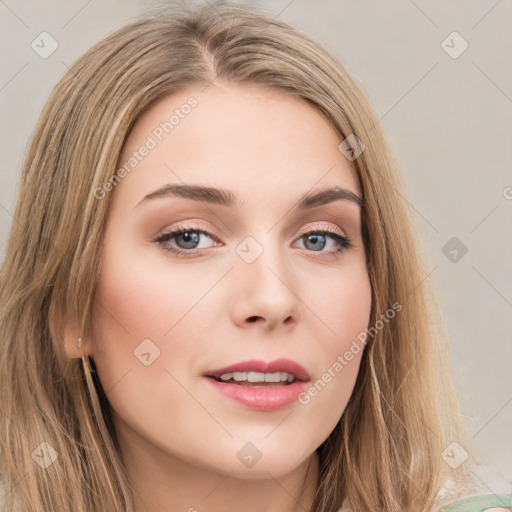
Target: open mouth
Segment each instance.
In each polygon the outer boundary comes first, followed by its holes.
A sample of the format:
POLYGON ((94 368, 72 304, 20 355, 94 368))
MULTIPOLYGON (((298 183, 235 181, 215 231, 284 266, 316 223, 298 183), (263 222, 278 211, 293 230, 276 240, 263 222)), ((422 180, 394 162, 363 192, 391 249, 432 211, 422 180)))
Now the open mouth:
POLYGON ((205 380, 211 388, 228 399, 236 401, 246 407, 257 411, 266 412, 276 411, 291 405, 296 402, 299 394, 306 390, 310 376, 303 366, 289 359, 282 358, 270 362, 255 359, 241 362, 202 374, 205 380))
POLYGON ((215 381, 227 384, 234 384, 249 387, 280 387, 289 385, 295 381, 296 379, 295 375, 285 372, 261 373, 263 372, 228 372, 217 377, 215 376, 211 376, 215 381))

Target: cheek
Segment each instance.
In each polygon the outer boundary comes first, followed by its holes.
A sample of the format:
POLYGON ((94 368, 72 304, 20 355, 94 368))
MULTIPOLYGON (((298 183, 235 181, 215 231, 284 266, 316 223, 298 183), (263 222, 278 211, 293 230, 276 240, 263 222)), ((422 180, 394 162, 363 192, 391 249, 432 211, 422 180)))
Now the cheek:
POLYGON ((186 426, 179 427, 180 420, 173 420, 176 410, 185 411, 188 418, 191 414, 200 415, 201 410, 179 384, 185 382, 187 366, 197 352, 197 344, 174 342, 186 340, 194 330, 193 320, 197 317, 197 303, 213 283, 214 276, 208 274, 204 279, 191 280, 189 275, 178 268, 173 273, 157 265, 137 257, 136 251, 127 251, 123 257, 123 251, 111 250, 117 245, 112 241, 109 252, 105 252, 95 298, 93 322, 95 326, 92 354, 102 386, 116 415, 132 428, 144 436, 151 437, 157 443, 160 433, 171 432, 178 440, 182 432, 187 432, 186 426))
POLYGON ((331 296, 335 298, 335 303, 331 306, 329 319, 331 323, 334 333, 330 346, 338 351, 347 350, 352 341, 366 329, 370 320, 371 302, 372 298, 371 287, 367 273, 361 270, 360 272, 355 272, 345 278, 338 291, 333 291, 331 296))
MULTIPOLYGON (((171 273, 143 259, 133 246, 123 246, 123 239, 110 238, 108 248, 103 255, 102 264, 94 301, 94 316, 95 336, 93 341, 92 356, 95 362, 104 388, 109 389, 118 382, 127 372, 131 372, 130 380, 140 373, 141 380, 152 379, 165 365, 166 349, 169 340, 176 330, 183 326, 180 322, 204 293, 204 286, 199 281, 187 279, 187 275, 178 270, 171 273), (153 361, 149 367, 143 363, 153 361)), ((183 357, 183 353, 175 353, 176 358, 183 357)), ((186 346, 182 346, 181 351, 187 351, 186 346)))
POLYGON ((140 342, 147 337, 167 341, 174 329, 188 322, 187 316, 192 310, 197 309, 197 305, 219 278, 206 268, 193 271, 185 271, 179 264, 174 266, 160 257, 157 261, 146 258, 132 249, 124 255, 112 250, 105 254, 96 292, 95 303, 98 314, 95 322, 100 328, 98 335, 108 338, 109 343, 122 343, 126 346, 130 342, 140 342))
POLYGON ((372 297, 372 292, 368 274, 362 258, 354 257, 336 273, 331 273, 325 276, 320 276, 317 281, 318 286, 312 286, 311 282, 303 284, 304 295, 308 298, 305 301, 308 307, 305 311, 317 317, 317 337, 322 340, 326 353, 340 352, 355 337, 369 325, 372 297))
POLYGON ((318 344, 313 355, 318 362, 315 368, 315 375, 308 390, 299 398, 299 402, 310 409, 312 416, 322 419, 323 434, 327 436, 339 420, 353 391, 364 350, 364 333, 369 323, 371 307, 371 286, 366 269, 362 264, 356 264, 339 273, 337 279, 329 281, 328 287, 323 289, 323 293, 315 292, 316 307, 313 313, 322 320, 318 332, 323 334, 316 336, 318 344))

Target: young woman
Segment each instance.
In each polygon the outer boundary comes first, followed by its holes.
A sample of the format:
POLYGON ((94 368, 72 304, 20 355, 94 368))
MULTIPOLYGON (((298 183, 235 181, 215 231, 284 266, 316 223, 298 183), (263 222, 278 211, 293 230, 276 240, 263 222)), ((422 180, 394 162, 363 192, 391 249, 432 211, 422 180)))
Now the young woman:
POLYGON ((195 10, 171 9, 138 21, 105 38, 76 62, 53 91, 33 135, 23 166, 18 201, 1 275, 0 462, 6 511, 146 512, 159 511, 400 511, 475 510, 511 506, 507 496, 478 496, 465 461, 470 448, 462 428, 447 367, 444 338, 413 225, 404 204, 405 193, 397 166, 370 103, 345 67, 321 45, 292 27, 245 7, 213 2, 195 10))

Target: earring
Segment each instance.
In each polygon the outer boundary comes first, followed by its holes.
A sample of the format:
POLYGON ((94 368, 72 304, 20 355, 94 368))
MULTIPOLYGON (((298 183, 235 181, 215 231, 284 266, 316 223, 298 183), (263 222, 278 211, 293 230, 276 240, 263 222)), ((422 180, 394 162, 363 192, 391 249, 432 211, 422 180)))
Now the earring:
POLYGON ((80 348, 82 344, 82 338, 79 338, 78 341, 78 348, 80 348))

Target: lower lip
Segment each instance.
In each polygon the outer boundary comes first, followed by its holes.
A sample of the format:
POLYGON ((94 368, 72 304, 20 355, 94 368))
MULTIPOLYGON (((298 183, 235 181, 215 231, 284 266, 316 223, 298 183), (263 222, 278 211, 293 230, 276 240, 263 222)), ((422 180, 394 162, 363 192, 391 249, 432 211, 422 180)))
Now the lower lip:
POLYGON ((268 412, 279 410, 297 401, 299 395, 307 389, 307 382, 301 381, 296 381, 290 384, 275 387, 259 386, 252 387, 220 382, 207 376, 206 379, 215 390, 221 394, 229 398, 237 401, 254 410, 268 412))

